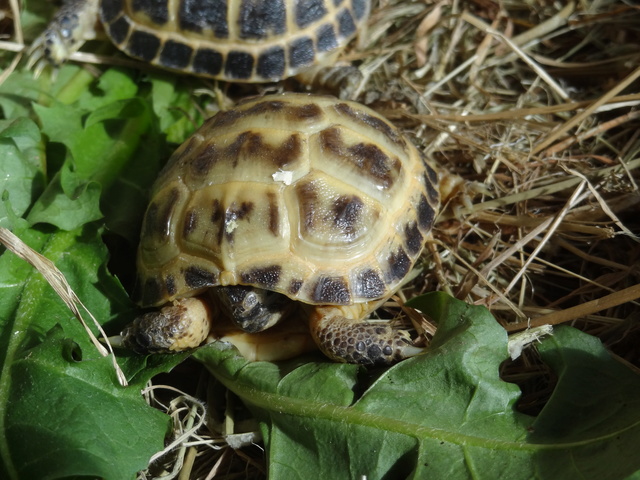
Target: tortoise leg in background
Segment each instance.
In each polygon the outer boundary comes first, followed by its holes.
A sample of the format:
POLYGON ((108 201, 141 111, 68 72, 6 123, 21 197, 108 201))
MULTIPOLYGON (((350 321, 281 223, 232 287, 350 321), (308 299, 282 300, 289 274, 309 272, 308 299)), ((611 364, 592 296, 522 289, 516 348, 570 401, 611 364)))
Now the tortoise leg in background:
POLYGON ((315 92, 327 92, 337 96, 341 99, 346 100, 352 99, 355 95, 364 79, 362 72, 357 67, 350 65, 340 65, 332 66, 320 65, 311 67, 300 73, 295 77, 300 83, 312 87, 315 92))
POLYGON ((310 316, 309 325, 312 336, 323 353, 335 361, 368 365, 389 365, 406 358, 420 354, 425 349, 414 346, 407 329, 394 327, 389 321, 376 321, 367 319, 368 315, 380 302, 376 301, 368 303, 349 306, 321 306, 314 308, 310 316))
POLYGON ((35 65, 35 74, 37 77, 47 65, 60 66, 87 41, 96 38, 96 26, 99 17, 98 12, 99 0, 66 0, 46 29, 34 42, 30 50, 30 56, 28 64, 29 69, 35 65))

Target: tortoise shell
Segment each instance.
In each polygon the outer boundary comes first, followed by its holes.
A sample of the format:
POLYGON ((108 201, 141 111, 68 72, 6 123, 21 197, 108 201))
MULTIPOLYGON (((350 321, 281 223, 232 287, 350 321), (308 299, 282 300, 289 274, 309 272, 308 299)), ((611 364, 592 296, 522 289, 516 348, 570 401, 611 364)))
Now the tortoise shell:
POLYGON ((425 161, 420 151, 386 120, 363 105, 330 97, 288 93, 249 100, 232 110, 219 113, 210 119, 173 154, 155 183, 143 224, 138 255, 137 299, 143 306, 159 306, 177 298, 189 297, 219 285, 248 285, 275 291, 303 303, 321 305, 347 305, 386 298, 396 290, 420 254, 438 207, 435 172, 425 161))
POLYGON ((108 35, 119 48, 132 57, 166 68, 225 80, 249 82, 276 81, 296 74, 299 70, 322 61, 345 45, 369 15, 369 0, 185 0, 173 2, 166 0, 100 0, 100 15, 108 35))

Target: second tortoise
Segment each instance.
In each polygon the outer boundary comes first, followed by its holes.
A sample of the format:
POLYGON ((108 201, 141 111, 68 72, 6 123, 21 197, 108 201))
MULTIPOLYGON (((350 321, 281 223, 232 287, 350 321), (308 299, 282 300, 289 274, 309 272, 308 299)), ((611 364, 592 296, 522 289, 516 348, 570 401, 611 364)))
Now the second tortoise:
POLYGON ((181 0, 176 2, 164 0, 67 0, 46 30, 33 44, 31 62, 38 72, 48 64, 60 65, 86 41, 97 37, 96 24, 101 23, 107 35, 115 45, 129 56, 169 70, 235 82, 262 82, 277 81, 294 75, 317 64, 329 66, 368 17, 370 6, 369 0, 181 0))

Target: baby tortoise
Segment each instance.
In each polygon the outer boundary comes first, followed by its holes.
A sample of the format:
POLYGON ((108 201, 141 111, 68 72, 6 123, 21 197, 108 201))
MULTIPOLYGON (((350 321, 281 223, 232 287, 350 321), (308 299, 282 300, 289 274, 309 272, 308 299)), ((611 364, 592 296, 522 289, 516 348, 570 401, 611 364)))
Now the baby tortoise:
POLYGON ((112 42, 127 55, 166 69, 234 82, 264 82, 281 80, 317 64, 330 65, 367 18, 370 10, 370 0, 71 0, 67 0, 45 32, 34 42, 30 64, 35 65, 37 75, 47 64, 60 65, 86 41, 96 37, 96 24, 100 21, 112 42))
POLYGON ((389 364, 421 352, 412 342, 408 331, 387 321, 369 320, 369 315, 395 292, 420 255, 439 206, 436 175, 419 150, 389 122, 363 105, 326 96, 289 93, 252 99, 211 118, 175 152, 154 185, 143 224, 137 262, 138 274, 136 298, 143 307, 165 306, 163 310, 142 315, 121 333, 124 343, 140 351, 175 351, 198 346, 205 340, 216 317, 225 316, 247 333, 262 332, 288 316, 309 326, 311 335, 323 353, 337 361, 366 364, 389 364))

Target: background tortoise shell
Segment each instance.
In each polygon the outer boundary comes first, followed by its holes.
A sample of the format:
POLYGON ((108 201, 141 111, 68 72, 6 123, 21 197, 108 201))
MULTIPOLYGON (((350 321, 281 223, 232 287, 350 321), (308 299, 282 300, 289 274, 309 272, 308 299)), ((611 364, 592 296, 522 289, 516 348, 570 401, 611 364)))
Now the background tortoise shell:
POLYGON ((346 44, 369 14, 369 0, 185 0, 173 2, 166 0, 100 0, 100 14, 107 34, 118 47, 130 56, 162 67, 226 80, 250 82, 274 81, 294 75, 301 69, 320 62, 346 44))
POLYGON ((253 99, 211 118, 174 153, 152 189, 152 197, 143 224, 138 259, 137 301, 146 306, 159 306, 176 298, 193 296, 212 286, 244 284, 275 291, 305 303, 347 305, 390 296, 409 271, 423 248, 424 238, 432 226, 438 203, 435 172, 426 164, 421 153, 393 125, 365 106, 328 97, 291 93, 253 99))

